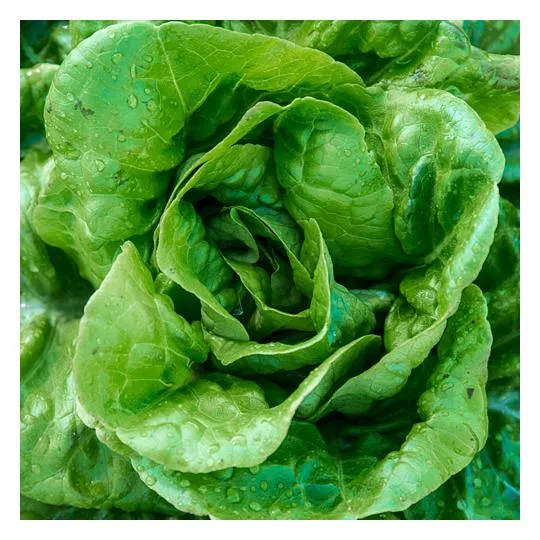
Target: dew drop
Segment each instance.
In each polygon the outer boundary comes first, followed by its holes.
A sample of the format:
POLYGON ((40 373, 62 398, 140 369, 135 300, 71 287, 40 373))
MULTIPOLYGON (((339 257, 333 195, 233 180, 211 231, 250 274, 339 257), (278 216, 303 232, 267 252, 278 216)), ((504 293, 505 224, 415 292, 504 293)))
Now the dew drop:
POLYGON ((249 468, 250 473, 255 475, 259 473, 260 469, 259 465, 252 467, 249 468))
POLYGON ((135 95, 131 94, 128 98, 128 103, 129 107, 133 109, 137 107, 138 101, 135 95))
POLYGON ((146 103, 146 107, 148 111, 152 112, 156 110, 157 110, 158 106, 155 100, 150 100, 146 103))
POLYGON ((181 487, 185 488, 190 487, 191 484, 189 480, 185 479, 179 482, 180 487, 181 487))
POLYGON ((122 54, 118 52, 119 53, 115 53, 112 57, 112 61, 114 64, 118 64, 122 58, 122 54))
POLYGON ((262 510, 262 505, 259 503, 255 501, 249 503, 249 508, 257 512, 262 510))
POLYGON ((95 162, 96 167, 99 172, 103 171, 105 167, 105 163, 102 160, 96 159, 95 162))
POLYGON ((146 479, 146 484, 151 487, 152 486, 156 484, 156 479, 154 476, 150 476, 150 474, 146 479))
POLYGON ((126 140, 126 138, 124 134, 122 133, 118 135, 117 140, 120 142, 125 142, 126 140))
POLYGON ((236 435, 238 436, 234 436, 231 440, 232 445, 235 446, 246 446, 246 440, 245 436, 241 435, 236 435))
POLYGON ((235 503, 240 502, 241 498, 241 496, 239 492, 236 488, 230 487, 232 488, 228 488, 226 493, 226 497, 229 502, 235 503))

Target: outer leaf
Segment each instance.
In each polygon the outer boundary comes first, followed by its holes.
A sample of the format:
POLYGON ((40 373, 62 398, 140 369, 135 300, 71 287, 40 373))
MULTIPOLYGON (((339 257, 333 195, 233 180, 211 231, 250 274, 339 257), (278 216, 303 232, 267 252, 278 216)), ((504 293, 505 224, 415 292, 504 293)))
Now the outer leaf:
MULTIPOLYGON (((426 391, 418 402, 422 422, 414 426, 401 448, 380 460, 363 452, 340 460, 338 456, 330 454, 324 441, 313 425, 297 423, 292 425, 289 435, 278 450, 260 466, 249 469, 232 469, 206 474, 185 474, 171 471, 144 458, 134 457, 134 464, 142 479, 178 508, 198 514, 207 513, 216 518, 235 519, 306 519, 355 518, 404 509, 424 496, 466 465, 483 445, 487 435, 487 422, 485 388, 487 376, 487 362, 491 340, 484 301, 480 291, 474 285, 465 292, 460 310, 450 321, 448 328, 439 348, 439 361, 426 391)), ((323 370, 323 364, 314 373, 323 370)))
POLYGON ((489 52, 501 54, 520 54, 520 21, 512 20, 470 20, 463 22, 463 29, 469 37, 473 45, 489 52))
POLYGON ((78 320, 61 320, 52 327, 47 338, 40 332, 32 332, 30 328, 24 327, 27 351, 30 341, 35 342, 21 386, 21 493, 42 502, 55 505, 71 505, 84 508, 107 508, 114 507, 130 510, 170 511, 169 507, 142 485, 132 470, 129 461, 111 452, 96 439, 93 431, 85 427, 76 414, 71 371, 71 363, 78 327, 78 320))
POLYGON ((519 519, 519 391, 510 387, 507 380, 488 389, 488 406, 490 425, 490 434, 485 448, 478 454, 467 468, 418 503, 405 511, 405 519, 519 519))
POLYGON ((38 64, 34 66, 20 70, 20 134, 21 156, 24 156, 29 146, 38 143, 43 143, 44 132, 43 121, 43 114, 46 96, 54 76, 58 68, 56 64, 38 64))
POLYGON ((192 326, 174 312, 171 300, 155 291, 150 273, 142 262, 135 247, 127 242, 99 290, 95 293, 86 306, 82 321, 74 363, 74 374, 78 397, 85 411, 100 423, 111 429, 118 427, 146 408, 154 406, 176 390, 189 383, 195 377, 191 367, 194 362, 204 362, 207 352, 198 326, 192 326))
POLYGON ((60 292, 60 282, 58 274, 52 263, 46 246, 35 232, 32 223, 32 211, 45 181, 52 167, 54 166, 49 154, 36 149, 29 152, 20 167, 20 239, 21 283, 24 288, 30 290, 36 295, 43 297, 52 296, 60 292))
MULTIPOLYGON (((178 519, 162 514, 147 512, 125 512, 114 508, 108 509, 84 509, 66 506, 57 506, 49 505, 21 496, 20 503, 20 519, 23 520, 143 520, 178 519)), ((190 518, 184 515, 183 519, 190 518)))
POLYGON ((386 87, 395 86, 410 88, 438 88, 448 91, 466 101, 482 118, 490 130, 497 133, 513 126, 519 117, 519 99, 520 77, 518 56, 492 54, 470 46, 469 40, 463 31, 449 23, 443 22, 434 36, 387 65, 378 73, 371 78, 371 82, 376 82, 386 87))
POLYGON ((257 33, 275 36, 292 41, 300 45, 321 50, 333 56, 348 55, 373 52, 384 58, 399 56, 412 47, 427 34, 437 28, 440 21, 363 21, 359 20, 349 21, 337 21, 326 20, 324 21, 224 21, 223 26, 232 30, 249 33, 257 33))
POLYGON ((520 321, 520 244, 519 211, 508 201, 501 199, 499 210, 499 220, 493 244, 489 255, 477 280, 478 285, 482 287, 487 300, 489 313, 488 318, 493 332, 494 340, 490 362, 490 379, 515 376, 519 374, 520 364, 520 345, 519 341, 520 321))
POLYGON ((497 137, 505 156, 505 167, 502 180, 502 183, 515 184, 513 183, 519 182, 520 176, 520 123, 518 122, 515 126, 499 134, 497 137))

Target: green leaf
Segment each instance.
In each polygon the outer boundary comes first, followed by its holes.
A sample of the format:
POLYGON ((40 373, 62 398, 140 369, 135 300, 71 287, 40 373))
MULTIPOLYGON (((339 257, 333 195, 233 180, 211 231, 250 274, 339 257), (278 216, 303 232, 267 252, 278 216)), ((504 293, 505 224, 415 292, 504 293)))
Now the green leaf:
POLYGON ((190 324, 174 312, 172 301, 167 297, 156 292, 150 271, 144 266, 135 247, 131 243, 126 243, 105 280, 86 305, 80 331, 74 363, 74 375, 78 398, 85 411, 110 430, 122 425, 147 408, 155 406, 179 388, 188 384, 195 376, 191 365, 195 362, 204 362, 208 350, 203 341, 199 326, 190 324))
POLYGON ((491 131, 497 133, 514 126, 519 116, 519 101, 520 79, 519 56, 493 54, 471 46, 466 34, 459 28, 447 22, 442 22, 431 39, 425 40, 402 56, 392 61, 370 79, 370 83, 376 83, 386 87, 395 86, 407 88, 438 88, 449 92, 466 101, 481 117, 491 131))
POLYGON ((334 282, 330 259, 321 233, 315 221, 311 220, 306 225, 305 233, 306 237, 304 246, 313 244, 315 248, 309 250, 317 261, 313 274, 313 281, 309 313, 316 334, 293 344, 278 342, 260 343, 253 341, 234 341, 219 336, 205 329, 205 338, 217 360, 224 366, 229 367, 236 372, 270 373, 281 370, 293 370, 305 366, 319 363, 336 349, 349 341, 369 332, 374 325, 374 317, 368 306, 359 300, 347 290, 334 282))
MULTIPOLYGON (((222 519, 307 519, 358 518, 380 513, 403 510, 430 492, 469 463, 479 449, 484 445, 487 434, 487 411, 485 391, 487 376, 487 361, 491 342, 485 302, 479 289, 472 286, 464 294, 460 310, 450 321, 438 351, 439 359, 426 391, 419 400, 419 411, 422 421, 414 426, 401 446, 381 459, 365 453, 370 448, 363 443, 351 454, 341 457, 332 453, 314 424, 292 423, 287 437, 277 451, 262 464, 249 468, 230 468, 205 474, 178 473, 138 456, 133 458, 133 462, 142 479, 178 509, 222 519)), ((324 363, 312 373, 322 373, 324 363)), ((332 359, 341 357, 337 352, 332 359)))
POLYGON ((310 218, 317 220, 327 244, 338 274, 349 274, 372 277, 377 277, 386 273, 390 265, 407 260, 394 234, 392 221, 393 201, 392 191, 384 179, 373 152, 366 145, 364 128, 353 115, 329 103, 306 98, 289 107, 279 118, 275 125, 275 155, 278 180, 285 190, 284 203, 294 219, 302 225, 310 218))
POLYGON ((520 176, 520 123, 518 122, 515 126, 498 134, 497 138, 505 155, 505 168, 503 173, 502 184, 512 184, 519 182, 520 176))
POLYGON ((520 244, 519 211, 508 201, 501 199, 499 209, 499 218, 494 240, 488 257, 477 280, 477 284, 482 288, 488 303, 488 318, 493 332, 494 340, 490 361, 490 379, 519 376, 520 362, 520 244))
MULTIPOLYGON (((169 182, 166 171, 178 165, 184 157, 186 134, 192 132, 201 122, 188 125, 190 117, 209 100, 215 100, 231 91, 230 81, 234 81, 233 88, 245 89, 254 101, 264 93, 277 95, 284 101, 306 94, 325 95, 340 84, 362 82, 352 71, 318 51, 300 48, 290 43, 261 36, 247 36, 208 26, 168 23, 158 26, 145 22, 133 22, 110 26, 84 40, 63 63, 49 92, 45 113, 46 127, 56 166, 35 213, 36 228, 44 240, 71 253, 78 263, 82 274, 97 286, 106 274, 119 247, 125 239, 148 232, 161 213, 160 202, 169 182), (277 56, 282 60, 278 70, 273 61, 277 56), (194 62, 200 67, 196 71, 191 68, 194 62), (304 67, 307 62, 310 66, 307 75, 304 67)), ((232 109, 226 119, 236 122, 245 111, 232 109)))
POLYGON ((31 67, 20 70, 20 135, 21 157, 24 157, 30 146, 38 144, 45 146, 44 137, 43 115, 46 96, 55 74, 59 67, 54 64, 38 64, 31 67))
POLYGON ((28 321, 34 331, 25 324, 21 333, 26 336, 24 350, 28 356, 27 365, 21 384, 21 424, 20 433, 21 463, 21 494, 41 502, 54 505, 71 505, 83 508, 105 508, 114 507, 126 510, 171 511, 170 507, 141 483, 131 467, 129 461, 113 453, 98 441, 93 431, 87 428, 77 416, 71 366, 79 324, 78 320, 62 319, 55 323, 49 321, 49 335, 35 331, 34 319, 30 317, 28 321))
POLYGON ((520 52, 520 21, 514 20, 468 20, 463 22, 463 29, 470 39, 473 45, 489 52, 501 54, 511 54, 518 55, 520 52))
POLYGON ((488 406, 490 426, 490 434, 485 448, 478 454, 467 468, 452 478, 431 494, 405 511, 405 519, 519 519, 519 392, 505 381, 488 388, 488 406))
POLYGON ((49 297, 59 293, 60 289, 60 280, 57 272, 52 263, 46 246, 41 239, 35 232, 32 221, 32 213, 40 193, 51 169, 54 165, 49 154, 33 148, 21 163, 20 170, 20 264, 21 284, 24 289, 30 290, 36 295, 43 297, 49 297))

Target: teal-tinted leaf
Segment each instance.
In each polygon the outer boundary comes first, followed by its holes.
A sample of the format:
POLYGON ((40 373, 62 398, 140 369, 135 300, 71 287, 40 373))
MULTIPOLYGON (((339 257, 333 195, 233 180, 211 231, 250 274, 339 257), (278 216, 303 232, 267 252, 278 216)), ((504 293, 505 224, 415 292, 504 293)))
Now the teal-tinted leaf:
POLYGON ((514 20, 468 20, 463 22, 463 29, 474 46, 492 53, 520 55, 520 21, 514 20))
POLYGON ((72 48, 68 25, 68 21, 58 20, 20 20, 20 54, 21 67, 26 68, 30 67, 36 64, 45 63, 60 64, 72 48))
POLYGON ((514 184, 519 181, 520 177, 520 123, 518 122, 515 126, 498 134, 497 138, 505 156, 505 167, 502 179, 501 186, 504 190, 504 184, 514 184))

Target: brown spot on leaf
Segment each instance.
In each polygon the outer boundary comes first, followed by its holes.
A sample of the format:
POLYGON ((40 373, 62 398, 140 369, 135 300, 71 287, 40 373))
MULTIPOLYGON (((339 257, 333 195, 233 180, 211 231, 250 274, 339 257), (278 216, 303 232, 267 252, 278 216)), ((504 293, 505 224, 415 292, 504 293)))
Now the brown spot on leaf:
POLYGON ((95 112, 95 111, 89 108, 85 108, 80 100, 79 99, 75 101, 74 109, 75 108, 76 110, 80 110, 81 114, 86 118, 96 113, 95 112))
POLYGON ((472 397, 474 393, 474 388, 467 388, 466 391, 467 391, 467 395, 469 399, 472 398, 472 397))
POLYGON ((116 179, 117 186, 120 186, 124 184, 129 181, 129 178, 124 176, 123 177, 124 173, 122 169, 120 169, 114 174, 114 178, 116 179))

